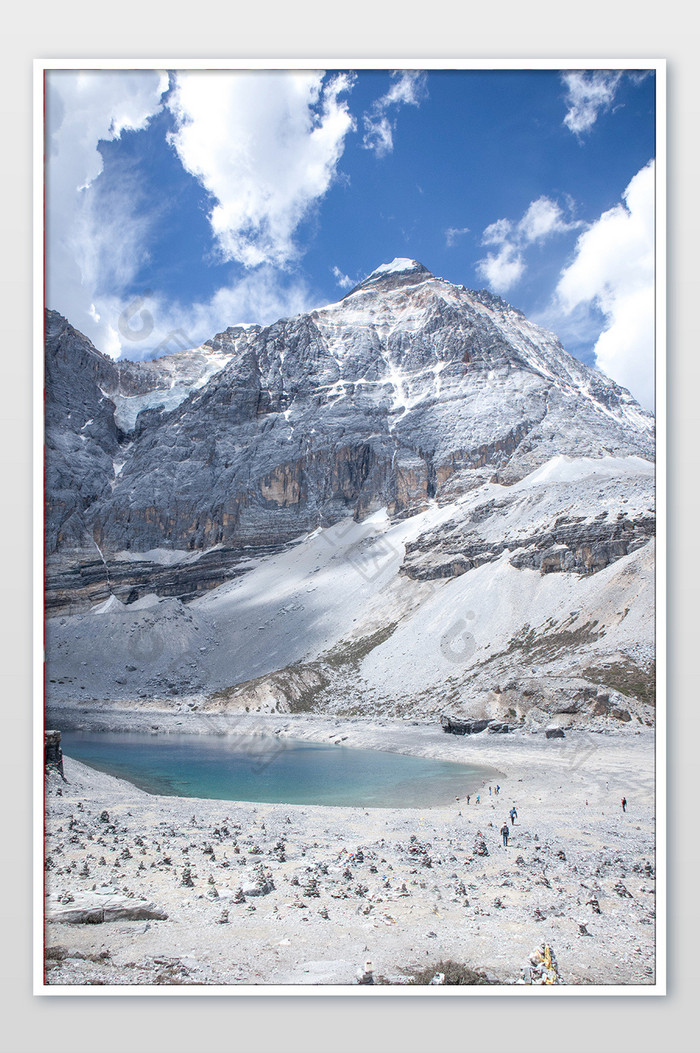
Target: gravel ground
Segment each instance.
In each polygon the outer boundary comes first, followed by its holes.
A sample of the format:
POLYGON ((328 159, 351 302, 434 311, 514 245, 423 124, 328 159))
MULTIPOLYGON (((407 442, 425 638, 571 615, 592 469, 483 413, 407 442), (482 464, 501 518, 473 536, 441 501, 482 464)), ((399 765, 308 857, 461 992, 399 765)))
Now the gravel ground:
POLYGON ((46 779, 46 985, 353 985, 367 960, 373 963, 375 983, 404 984, 418 971, 448 958, 485 972, 494 983, 516 984, 534 948, 546 941, 553 949, 565 984, 648 985, 655 981, 654 734, 647 728, 614 733, 568 732, 565 739, 546 739, 543 733, 454 737, 429 724, 363 720, 330 720, 315 716, 200 718, 113 710, 82 720, 82 726, 243 734, 249 737, 272 734, 472 762, 498 769, 499 795, 483 787, 480 804, 457 798, 448 808, 372 809, 255 804, 155 796, 66 758, 64 783, 55 772, 46 779), (506 849, 499 832, 513 804, 518 812, 506 849))

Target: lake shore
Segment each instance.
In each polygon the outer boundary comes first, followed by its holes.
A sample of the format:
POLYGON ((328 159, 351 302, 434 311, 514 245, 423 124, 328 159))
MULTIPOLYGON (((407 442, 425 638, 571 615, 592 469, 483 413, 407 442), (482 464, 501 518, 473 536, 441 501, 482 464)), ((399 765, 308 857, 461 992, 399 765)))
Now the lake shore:
POLYGON ((65 758, 66 783, 53 773, 46 780, 47 985, 70 985, 354 985, 358 968, 370 959, 377 981, 404 985, 412 973, 448 958, 485 972, 495 983, 515 984, 535 947, 546 941, 554 948, 562 980, 568 984, 650 984, 654 983, 655 901, 654 734, 648 728, 626 728, 614 733, 567 731, 564 739, 546 739, 543 732, 461 737, 447 735, 434 723, 325 718, 315 715, 227 716, 110 709, 98 712, 60 713, 65 728, 76 722, 85 729, 244 735, 251 743, 271 735, 488 765, 499 772, 500 795, 483 788, 480 805, 458 798, 449 806, 417 809, 350 808, 230 802, 149 795, 124 782, 65 758), (518 812, 506 848, 499 832, 513 804, 518 812))

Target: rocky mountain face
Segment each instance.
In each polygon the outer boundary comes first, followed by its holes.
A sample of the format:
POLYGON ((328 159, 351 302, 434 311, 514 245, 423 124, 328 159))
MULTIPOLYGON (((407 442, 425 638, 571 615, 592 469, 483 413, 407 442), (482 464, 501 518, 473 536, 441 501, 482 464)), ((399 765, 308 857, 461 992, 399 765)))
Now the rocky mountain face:
POLYGON ((48 554, 69 546, 89 546, 91 538, 90 511, 113 490, 134 441, 149 424, 158 421, 167 409, 176 405, 227 365, 230 355, 207 346, 146 362, 115 361, 100 352, 55 311, 47 311, 45 321, 45 442, 46 550, 48 554))
MULTIPOLYGON (((114 565, 114 580, 124 577, 119 554, 162 550, 203 553, 218 545, 225 569, 242 552, 269 550, 320 525, 329 525, 351 514, 357 519, 386 506, 391 516, 415 514, 433 500, 443 504, 490 478, 510 485, 555 456, 653 455, 653 421, 622 388, 568 356, 555 339, 488 292, 473 293, 435 277, 413 260, 379 268, 338 304, 266 327, 230 328, 196 351, 147 363, 113 363, 53 312, 47 316, 46 350, 47 362, 47 555, 71 548, 70 561, 50 560, 49 582, 65 601, 74 591, 76 565, 95 584, 107 581, 103 560, 114 565)), ((120 595, 142 576, 152 579, 153 566, 130 569, 120 595)))
POLYGON ((48 624, 49 695, 57 699, 191 698, 213 705, 285 708, 384 701, 430 708, 451 680, 457 700, 465 682, 491 699, 491 716, 519 710, 512 697, 492 684, 537 655, 535 666, 563 683, 581 668, 617 668, 619 691, 641 677, 637 701, 645 707, 653 651, 654 421, 626 391, 566 353, 558 341, 497 297, 450 284, 409 259, 381 266, 336 304, 270 326, 230 327, 199 348, 147 363, 112 362, 53 311, 46 318, 46 591, 48 624), (101 638, 106 652, 98 670, 89 656, 101 638), (475 640, 465 649, 454 668, 454 640, 475 640), (423 653, 425 636, 434 640, 432 666, 423 653), (469 618, 491 627, 481 641, 469 618))

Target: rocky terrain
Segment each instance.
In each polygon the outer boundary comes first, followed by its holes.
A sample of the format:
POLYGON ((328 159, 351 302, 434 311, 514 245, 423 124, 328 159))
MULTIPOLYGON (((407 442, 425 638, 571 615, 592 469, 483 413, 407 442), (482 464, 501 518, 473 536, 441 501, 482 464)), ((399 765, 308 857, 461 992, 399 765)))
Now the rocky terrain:
POLYGON ((355 809, 207 801, 152 795, 65 758, 65 775, 47 775, 45 984, 54 987, 90 984, 321 985, 434 983, 468 969, 482 983, 653 984, 655 979, 654 744, 655 704, 655 518, 654 421, 623 389, 569 356, 556 339, 496 297, 449 284, 410 259, 379 267, 337 304, 266 327, 230 327, 200 347, 148 363, 112 362, 53 311, 46 319, 46 706, 54 728, 243 736, 250 749, 278 748, 292 738, 464 761, 494 773, 493 786, 471 786, 449 807, 355 809), (499 831, 514 804, 519 813, 506 848, 499 831))
POLYGON ((266 327, 230 327, 200 348, 147 363, 112 362, 54 312, 46 316, 46 503, 47 701, 51 706, 129 707, 153 700, 170 712, 310 712, 438 717, 444 711, 520 724, 654 723, 654 562, 655 500, 653 419, 622 388, 569 356, 556 339, 496 297, 449 284, 410 259, 381 266, 337 304, 266 327))
MULTIPOLYGON (((277 734, 362 746, 383 747, 495 766, 500 789, 480 787, 480 804, 463 796, 450 807, 415 809, 364 809, 248 804, 152 796, 65 758, 66 783, 56 773, 47 776, 45 981, 49 986, 98 984, 169 985, 355 985, 366 973, 367 961, 375 984, 403 985, 447 960, 478 971, 490 982, 509 986, 530 975, 532 949, 546 943, 556 956, 560 982, 569 985, 653 984, 655 977, 655 892, 653 776, 653 734, 628 727, 616 735, 579 732, 548 741, 543 734, 455 738, 430 725, 295 717, 277 734), (513 804, 518 812, 506 849, 499 831, 513 804)), ((256 717, 252 729, 240 722, 228 730, 240 734, 274 735, 273 727, 256 717)))
MULTIPOLYGON (((112 363, 54 312, 47 314, 47 552, 50 557, 87 549, 88 565, 100 551, 105 560, 102 596, 108 596, 109 565, 158 548, 183 555, 220 546, 238 551, 264 550, 351 515, 358 519, 385 507, 391 516, 413 514, 434 498, 441 505, 490 480, 511 485, 556 456, 653 456, 653 421, 622 388, 570 357, 553 337, 491 294, 470 292, 435 277, 414 261, 395 261, 394 269, 380 268, 336 305, 266 327, 229 328, 200 349, 148 363, 112 363)), ((94 579, 83 593, 73 585, 73 604, 100 598, 94 579)), ((49 561, 49 591, 63 564, 58 558, 49 561)))

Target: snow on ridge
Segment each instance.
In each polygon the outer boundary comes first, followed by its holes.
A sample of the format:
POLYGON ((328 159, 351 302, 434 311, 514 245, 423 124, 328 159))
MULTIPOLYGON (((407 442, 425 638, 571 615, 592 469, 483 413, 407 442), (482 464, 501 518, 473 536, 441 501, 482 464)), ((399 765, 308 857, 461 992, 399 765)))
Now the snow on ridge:
POLYGON ((653 463, 635 455, 616 457, 591 458, 587 457, 573 458, 566 455, 557 455, 512 486, 511 491, 562 482, 573 482, 596 476, 603 478, 617 478, 623 475, 638 474, 653 475, 656 469, 653 463))
POLYGON ((416 260, 404 258, 395 258, 389 263, 383 264, 372 271, 366 280, 389 274, 409 272, 420 269, 423 269, 423 265, 416 260))
POLYGON ((139 610, 143 610, 150 609, 162 603, 168 598, 159 596, 155 593, 147 593, 129 605, 130 611, 139 610))
POLYGON ((118 562, 149 562, 164 566, 193 563, 199 560, 205 553, 213 550, 190 550, 154 548, 143 552, 129 550, 125 550, 114 553, 112 559, 118 562))
POLYGON ((120 601, 117 597, 112 594, 104 601, 97 605, 93 606, 90 613, 94 615, 111 614, 126 610, 126 605, 120 601))
MULTIPOLYGON (((183 352, 183 362, 187 362, 188 368, 181 370, 171 368, 162 371, 161 383, 168 384, 168 387, 155 387, 149 391, 127 396, 117 392, 107 396, 115 405, 115 421, 120 429, 128 434, 135 428, 138 415, 143 409, 160 409, 167 412, 177 408, 192 392, 200 390, 214 377, 224 370, 232 358, 231 354, 223 355, 218 352, 209 352, 198 348, 188 352, 183 352), (190 356, 186 361, 184 355, 190 356)), ((171 355, 167 365, 171 360, 176 361, 171 355)), ((160 367, 162 361, 155 360, 160 367)))

